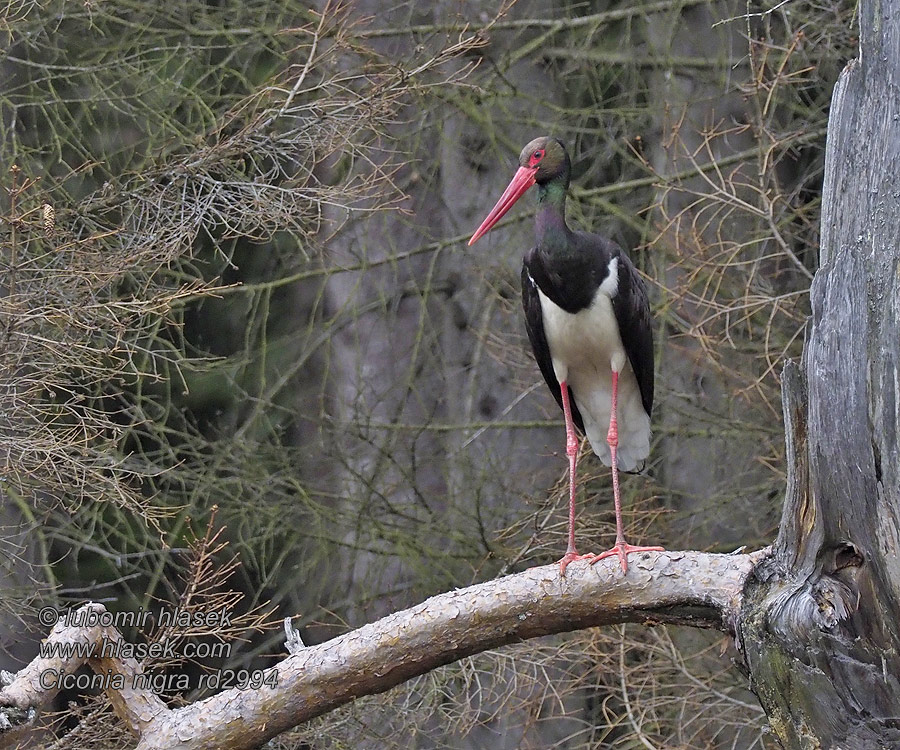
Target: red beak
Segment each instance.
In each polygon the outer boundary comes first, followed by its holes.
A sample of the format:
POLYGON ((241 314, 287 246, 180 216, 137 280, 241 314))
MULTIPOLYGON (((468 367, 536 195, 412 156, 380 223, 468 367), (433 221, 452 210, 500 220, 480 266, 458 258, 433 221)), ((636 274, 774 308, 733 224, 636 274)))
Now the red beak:
POLYGON ((470 246, 491 229, 499 220, 528 189, 535 184, 536 169, 532 167, 520 167, 496 204, 473 235, 467 244, 470 246))

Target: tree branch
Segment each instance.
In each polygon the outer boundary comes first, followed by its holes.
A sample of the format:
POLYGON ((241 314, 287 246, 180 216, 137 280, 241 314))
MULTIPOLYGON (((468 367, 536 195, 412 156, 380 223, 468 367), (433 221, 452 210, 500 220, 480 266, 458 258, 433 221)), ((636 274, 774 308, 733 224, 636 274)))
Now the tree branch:
POLYGON ((89 603, 78 609, 72 622, 87 622, 87 615, 97 615, 92 625, 69 624, 65 618, 59 619, 44 642, 43 651, 46 655, 37 657, 15 675, 11 681, 0 691, 0 711, 0 733, 28 723, 36 716, 37 710, 48 704, 59 693, 61 677, 73 674, 86 662, 100 678, 96 683, 104 689, 116 712, 136 734, 142 734, 157 717, 168 710, 160 698, 149 689, 140 687, 140 680, 134 679, 143 673, 140 663, 132 658, 122 658, 110 654, 120 653, 123 638, 115 627, 99 624, 99 616, 107 612, 103 604, 89 603))
MULTIPOLYGON (((751 554, 728 555, 687 552, 646 553, 631 558, 628 575, 623 576, 616 562, 572 565, 562 579, 555 564, 437 595, 410 609, 398 612, 324 643, 297 651, 266 673, 277 676, 277 686, 243 690, 230 689, 180 709, 167 709, 157 697, 132 691, 111 698, 118 714, 140 737, 138 750, 254 747, 285 730, 361 697, 382 692, 435 668, 488 649, 532 638, 595 626, 632 621, 648 624, 668 623, 719 629, 732 634, 740 610, 744 583, 758 562, 770 554, 768 548, 751 554)), ((21 671, 10 685, 0 691, 0 706, 16 706, 21 712, 45 704, 52 695, 35 689, 35 675, 48 667, 40 657, 21 671)), ((103 641, 122 638, 114 629, 80 628, 75 631, 55 626, 50 639, 89 640, 97 650, 103 641)), ((94 669, 140 670, 139 665, 101 664, 94 658, 87 660, 94 669)), ((75 658, 54 667, 76 670, 85 660, 75 658)), ((103 611, 101 605, 89 604, 96 611, 103 611)))

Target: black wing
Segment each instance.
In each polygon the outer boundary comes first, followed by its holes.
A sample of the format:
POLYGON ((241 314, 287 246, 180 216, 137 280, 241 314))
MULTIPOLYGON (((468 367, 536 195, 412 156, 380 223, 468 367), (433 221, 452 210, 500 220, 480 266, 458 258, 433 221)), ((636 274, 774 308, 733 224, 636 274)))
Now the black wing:
MULTIPOLYGON (((522 299, 528 336, 531 343, 534 355, 543 376, 561 409, 562 405, 561 390, 554 371, 549 346, 545 334, 542 317, 542 311, 536 283, 529 273, 528 268, 529 258, 534 251, 533 250, 526 255, 523 265, 521 278, 522 288, 522 299)), ((569 387, 569 398, 574 424, 583 434, 585 431, 582 417, 579 411, 572 391, 569 387)), ((652 398, 652 373, 651 375, 651 400, 652 398)))
POLYGON ((619 256, 617 293, 612 300, 613 309, 619 328, 621 340, 636 377, 645 411, 650 417, 654 395, 654 356, 650 310, 646 288, 636 269, 624 253, 620 251, 619 256))

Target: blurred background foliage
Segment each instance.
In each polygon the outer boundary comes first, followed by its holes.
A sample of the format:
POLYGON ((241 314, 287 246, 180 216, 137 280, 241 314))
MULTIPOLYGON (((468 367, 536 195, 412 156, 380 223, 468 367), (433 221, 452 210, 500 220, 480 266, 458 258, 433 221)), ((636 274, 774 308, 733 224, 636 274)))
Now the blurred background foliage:
MULTIPOLYGON (((10 0, 0 4, 0 89, 2 244, 0 644, 7 669, 31 658, 41 631, 32 618, 37 607, 99 600, 112 610, 230 607, 238 617, 231 631, 205 634, 233 643, 227 660, 153 665, 160 672, 268 665, 282 650, 283 632, 265 625, 291 615, 307 642, 317 642, 437 592, 558 559, 565 546, 565 459, 562 420, 533 363, 521 319, 517 274, 532 234, 527 200, 473 250, 464 243, 510 178, 521 145, 544 132, 564 139, 574 159, 569 223, 606 234, 625 246, 651 287, 658 362, 653 451, 647 471, 622 482, 635 539, 720 552, 773 539, 785 480, 778 376, 783 360, 801 354, 809 283, 816 269, 822 157, 832 85, 857 46, 853 4, 835 2, 602 1, 306 2, 271 0, 159 2, 10 0)), ((728 643, 703 633, 633 626, 571 634, 476 656, 320 719, 271 743, 273 747, 554 747, 745 748, 774 746, 728 643)), ((53 719, 47 741, 57 747, 130 746, 100 698, 85 698, 53 719)), ((609 474, 594 458, 585 458, 578 533, 584 549, 608 547, 613 531, 609 474)), ((196 632, 126 632, 130 639, 197 638, 196 632)))

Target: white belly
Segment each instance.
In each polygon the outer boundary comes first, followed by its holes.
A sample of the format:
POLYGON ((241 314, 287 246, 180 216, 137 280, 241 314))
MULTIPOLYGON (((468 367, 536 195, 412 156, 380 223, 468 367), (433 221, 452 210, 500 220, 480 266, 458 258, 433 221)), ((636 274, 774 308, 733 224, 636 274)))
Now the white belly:
POLYGON ((650 429, 649 418, 644 409, 636 379, 620 338, 609 292, 615 293, 615 286, 605 284, 597 292, 591 306, 575 314, 564 311, 539 290, 544 330, 551 354, 554 371, 559 382, 566 382, 571 389, 584 422, 586 432, 594 452, 607 466, 611 465, 611 457, 606 438, 610 420, 613 370, 619 373, 617 418, 619 435, 618 466, 625 471, 635 470, 649 454, 650 429))

